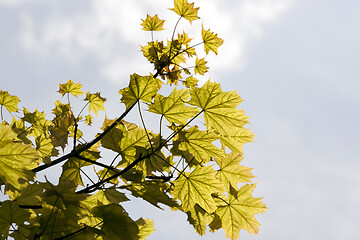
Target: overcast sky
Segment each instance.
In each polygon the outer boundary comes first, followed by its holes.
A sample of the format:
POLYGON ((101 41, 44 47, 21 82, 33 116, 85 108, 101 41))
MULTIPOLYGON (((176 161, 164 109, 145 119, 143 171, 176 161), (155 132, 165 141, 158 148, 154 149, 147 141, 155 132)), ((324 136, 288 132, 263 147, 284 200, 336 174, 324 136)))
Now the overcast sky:
MULTIPOLYGON (((205 77, 221 84, 224 91, 236 90, 244 100, 242 107, 250 118, 250 127, 255 134, 255 141, 245 147, 244 165, 254 168, 257 183, 256 197, 262 197, 270 210, 257 217, 261 224, 259 235, 251 236, 242 230, 240 239, 291 240, 356 240, 360 239, 360 86, 360 46, 360 0, 199 0, 194 4, 200 7, 199 15, 202 19, 193 24, 194 28, 203 26, 218 33, 225 41, 217 56, 209 56, 210 73, 205 77)), ((167 19, 165 26, 169 30, 156 36, 169 36, 176 17, 174 13, 165 9, 172 7, 172 0, 80 0, 74 1, 46 0, 0 0, 0 88, 20 97, 22 106, 49 112, 58 96, 58 84, 71 79, 84 85, 86 91, 100 91, 107 100, 108 115, 114 117, 121 112, 118 90, 126 85, 131 73, 145 74, 153 69, 142 56, 139 46, 150 40, 150 35, 141 31, 140 20, 145 18, 147 13, 167 19)), ((140 216, 154 218, 156 231, 149 240, 218 239, 225 239, 222 229, 215 234, 208 233, 202 238, 198 237, 182 212, 160 211, 145 203, 137 202, 125 205, 134 219, 140 216)), ((188 29, 190 25, 184 21, 179 27, 188 29)))

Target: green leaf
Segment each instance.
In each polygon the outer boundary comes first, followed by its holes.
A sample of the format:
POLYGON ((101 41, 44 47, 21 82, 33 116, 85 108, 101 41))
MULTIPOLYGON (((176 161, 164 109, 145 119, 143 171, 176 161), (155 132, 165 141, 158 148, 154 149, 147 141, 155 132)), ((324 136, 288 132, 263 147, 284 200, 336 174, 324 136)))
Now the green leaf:
POLYGON ((237 189, 237 184, 240 183, 247 182, 251 182, 251 179, 254 177, 250 170, 252 169, 242 166, 239 164, 242 159, 242 157, 240 153, 235 153, 233 152, 228 155, 227 155, 225 159, 218 161, 217 162, 220 168, 220 170, 218 170, 217 175, 219 178, 224 184, 229 191, 230 184, 234 189, 237 189))
POLYGON ((34 183, 26 186, 18 191, 17 190, 13 191, 8 191, 6 192, 11 200, 15 200, 18 204, 27 205, 41 205, 41 201, 37 198, 43 191, 43 187, 39 184, 38 183, 34 183))
POLYGON ((179 145, 179 150, 186 151, 193 155, 198 162, 204 163, 208 163, 211 158, 219 160, 224 159, 225 155, 224 151, 218 148, 211 143, 219 139, 218 135, 213 132, 209 131, 200 131, 197 126, 195 126, 185 131, 182 131, 179 137, 181 141, 179 145))
POLYGON ((139 230, 139 240, 146 240, 146 237, 150 235, 151 235, 151 233, 155 231, 154 224, 152 220, 148 219, 139 218, 137 221, 135 221, 138 226, 139 230))
POLYGON ((104 221, 100 229, 106 234, 103 236, 103 240, 138 240, 139 229, 135 222, 129 217, 127 212, 120 205, 114 204, 108 204, 110 205, 99 206, 94 208, 93 212, 95 216, 100 218, 104 221))
POLYGON ((170 9, 171 10, 172 10, 182 17, 183 17, 191 22, 190 23, 194 20, 200 19, 199 18, 197 15, 197 14, 199 7, 198 8, 194 8, 194 3, 188 3, 187 0, 174 0, 174 8, 170 9))
POLYGON ((38 155, 35 149, 30 145, 25 145, 19 142, 16 137, 16 133, 12 131, 11 127, 7 125, 0 125, 0 180, 3 182, 12 184, 16 188, 20 187, 19 179, 23 179, 29 181, 33 179, 35 174, 30 170, 38 166, 37 165, 38 155))
POLYGON ((2 236, 7 239, 8 234, 10 229, 10 227, 13 223, 18 224, 22 224, 29 219, 30 215, 31 214, 27 211, 23 209, 19 208, 18 204, 16 202, 7 200, 2 202, 1 201, 0 212, 0 236, 2 236))
POLYGON ((4 91, 0 90, 0 104, 1 108, 3 105, 10 113, 12 112, 16 112, 18 111, 18 107, 17 105, 20 101, 18 97, 9 94, 8 91, 4 91))
POLYGON ((155 79, 151 76, 141 76, 135 73, 135 74, 131 75, 130 77, 130 81, 129 86, 125 88, 120 90, 119 93, 123 95, 121 99, 121 100, 126 106, 128 108, 138 100, 142 100, 149 103, 153 100, 152 99, 156 94, 158 90, 157 85, 156 79, 155 79))
POLYGON ((197 204, 196 204, 194 208, 193 208, 189 210, 191 211, 187 212, 188 218, 189 223, 193 225, 196 231, 199 235, 204 235, 206 230, 206 225, 210 223, 213 219, 213 217, 197 204))
POLYGON ((216 204, 211 195, 213 193, 222 193, 224 190, 223 185, 215 176, 215 170, 210 166, 206 166, 202 167, 198 166, 192 172, 188 172, 181 174, 179 178, 173 182, 175 186, 172 194, 181 201, 183 210, 186 212, 191 210, 197 204, 204 209, 207 213, 213 213, 216 209, 216 204))
POLYGON ((96 94, 92 94, 89 92, 86 93, 86 97, 84 100, 89 102, 89 112, 92 111, 94 112, 96 116, 98 115, 98 111, 105 111, 104 104, 106 100, 106 98, 101 97, 99 92, 95 93, 96 94))
POLYGON ((132 195, 135 197, 141 198, 152 204, 154 206, 158 208, 163 209, 157 204, 161 203, 168 206, 173 208, 178 207, 178 205, 176 201, 168 196, 167 193, 168 188, 169 188, 167 184, 157 181, 158 182, 152 181, 144 181, 146 182, 135 183, 123 186, 121 188, 131 191, 132 195))
POLYGON ((67 80, 69 81, 65 84, 59 84, 59 88, 58 92, 63 96, 68 93, 71 94, 76 97, 85 93, 80 89, 83 87, 80 83, 75 83, 71 80, 67 80))
POLYGON ((148 31, 159 31, 164 30, 163 25, 165 21, 166 20, 161 20, 159 19, 157 14, 152 17, 151 18, 148 14, 146 19, 141 21, 143 22, 140 24, 143 26, 143 30, 148 31))
POLYGON ((24 108, 23 107, 24 117, 22 118, 24 122, 27 122, 31 124, 31 128, 30 135, 35 137, 36 138, 40 136, 41 135, 45 135, 46 137, 49 135, 48 131, 53 128, 53 123, 45 118, 46 114, 44 112, 40 112, 36 109, 32 114, 28 109, 24 108))
POLYGON ((255 219, 254 215, 258 213, 262 213, 267 210, 266 205, 262 203, 261 198, 253 198, 252 193, 255 188, 255 184, 247 184, 240 189, 234 197, 231 193, 228 198, 224 196, 222 197, 215 197, 218 207, 216 213, 220 218, 222 222, 222 228, 224 229, 226 237, 235 240, 239 238, 239 233, 242 228, 250 233, 257 233, 258 231, 259 222, 255 219))
POLYGON ((169 123, 186 124, 189 119, 197 114, 199 111, 197 108, 191 107, 185 105, 190 96, 190 95, 187 89, 183 89, 179 90, 175 88, 169 96, 165 97, 159 94, 156 95, 153 103, 149 105, 149 111, 154 113, 163 115, 169 123))
POLYGON ((87 194, 77 194, 75 193, 77 186, 71 181, 67 181, 63 180, 58 183, 58 185, 54 185, 48 181, 44 183, 42 183, 42 185, 45 190, 43 194, 41 196, 41 200, 51 206, 57 207, 57 208, 65 210, 70 208, 73 207, 79 207, 80 205, 80 201, 84 200, 89 195, 87 194))
POLYGON ((216 36, 218 35, 210 31, 210 28, 209 30, 205 30, 202 26, 202 37, 204 44, 204 49, 207 55, 208 54, 210 50, 211 51, 215 53, 217 56, 218 51, 218 47, 220 47, 223 43, 223 39, 222 39, 216 36))
POLYGON ((187 103, 200 107, 204 112, 204 116, 207 128, 210 129, 214 129, 223 135, 227 135, 227 134, 248 123, 248 118, 243 111, 236 108, 242 101, 239 95, 235 91, 225 92, 222 91, 219 84, 208 81, 200 88, 192 87, 190 89, 191 100, 187 103))
POLYGON ((195 62, 195 66, 194 70, 195 74, 198 74, 203 75, 208 71, 208 67, 206 65, 207 61, 205 61, 205 58, 201 59, 196 58, 195 62))
POLYGON ((225 135, 221 135, 220 138, 223 148, 228 147, 234 152, 238 152, 242 154, 243 154, 243 144, 250 142, 254 139, 254 134, 248 129, 243 128, 241 127, 242 128, 237 128, 230 132, 225 135))

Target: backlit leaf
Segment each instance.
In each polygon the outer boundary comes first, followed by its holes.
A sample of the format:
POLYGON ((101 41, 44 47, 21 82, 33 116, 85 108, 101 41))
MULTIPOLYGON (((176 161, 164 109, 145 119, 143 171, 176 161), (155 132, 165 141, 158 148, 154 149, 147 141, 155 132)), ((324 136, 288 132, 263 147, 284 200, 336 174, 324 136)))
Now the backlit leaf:
POLYGON ((193 208, 189 210, 191 211, 187 212, 188 218, 189 223, 193 225, 196 231, 199 235, 204 235, 206 230, 206 225, 210 223, 212 221, 213 217, 203 209, 197 204, 196 204, 194 208, 193 208))
POLYGON ((237 105, 242 101, 240 97, 235 91, 225 92, 222 91, 219 84, 208 81, 200 88, 194 87, 190 88, 190 92, 191 98, 189 104, 197 106, 204 110, 204 116, 207 128, 210 129, 214 129, 224 136, 231 132, 235 129, 239 127, 243 127, 248 121, 247 117, 242 110, 236 109, 237 105))
POLYGON ((243 144, 250 142, 252 142, 254 135, 249 129, 247 129, 240 127, 242 128, 237 128, 230 132, 229 132, 225 135, 221 135, 220 139, 223 146, 223 148, 228 147, 234 152, 238 152, 242 154, 243 154, 243 144))
POLYGON ((137 101, 140 100, 150 103, 157 92, 158 90, 156 81, 157 80, 150 76, 141 76, 135 73, 135 74, 131 75, 130 77, 130 81, 129 86, 125 88, 120 90, 119 93, 123 95, 122 96, 121 101, 125 104, 127 108, 129 107, 137 101))
POLYGON ((181 201, 183 210, 186 212, 191 210, 197 204, 205 210, 206 212, 211 213, 216 210, 216 204, 211 195, 213 193, 219 193, 223 192, 223 185, 215 176, 215 170, 210 166, 199 167, 190 172, 186 172, 180 175, 178 179, 173 182, 175 186, 172 194, 181 201))
POLYGON ((188 3, 187 0, 174 0, 174 8, 170 9, 171 10, 172 10, 182 17, 183 17, 191 22, 190 23, 194 20, 196 20, 200 18, 197 16, 197 12, 199 8, 194 8, 194 3, 188 3))
POLYGON ((218 161, 217 162, 220 168, 220 170, 218 170, 217 175, 222 182, 223 182, 227 189, 229 189, 230 185, 235 189, 237 189, 237 185, 238 183, 247 182, 251 182, 251 179, 255 176, 251 173, 251 169, 240 165, 240 161, 242 160, 242 157, 240 153, 235 153, 233 152, 228 155, 227 155, 225 159, 218 161))
POLYGON ((18 97, 9 94, 8 91, 4 91, 0 90, 0 104, 1 108, 3 105, 10 113, 12 112, 16 112, 18 111, 18 107, 17 105, 20 101, 18 97))
POLYGON ((38 166, 37 165, 36 160, 38 159, 38 155, 35 149, 30 145, 25 145, 19 142, 16 137, 16 133, 12 131, 11 127, 7 125, 0 125, 0 178, 2 182, 9 183, 17 188, 20 186, 19 179, 23 179, 28 181, 33 179, 35 174, 30 170, 38 166))
POLYGON ((186 89, 179 90, 175 88, 169 96, 165 97, 159 94, 156 95, 154 99, 154 103, 149 105, 149 111, 155 113, 163 115, 170 123, 184 124, 192 117, 196 115, 199 111, 197 108, 191 107, 185 105, 190 96, 188 90, 186 89))
POLYGON ((155 231, 154 224, 152 220, 148 219, 139 218, 137 221, 135 221, 138 226, 139 230, 139 240, 146 240, 146 237, 150 235, 151 233, 155 231))
POLYGON ((152 205, 161 209, 163 209, 157 204, 161 203, 170 207, 178 207, 178 206, 177 202, 173 199, 169 197, 166 192, 168 189, 168 185, 164 183, 157 181, 158 182, 150 181, 144 181, 146 182, 135 183, 123 186, 121 188, 131 191, 132 195, 135 197, 141 198, 152 204, 152 205))
POLYGON ((141 21, 143 22, 140 24, 143 26, 143 30, 148 31, 160 31, 165 29, 163 29, 163 25, 165 21, 166 20, 161 20, 159 19, 157 14, 152 17, 151 18, 148 14, 146 19, 141 21))
POLYGON ((67 80, 69 81, 65 84, 59 84, 59 88, 58 92, 63 96, 68 93, 71 94, 76 97, 85 93, 80 89, 83 87, 80 83, 75 83, 71 80, 67 80))
POLYGON ((195 74, 198 74, 203 75, 207 72, 208 68, 206 65, 207 62, 206 62, 204 58, 202 59, 200 59, 196 58, 195 62, 195 66, 194 70, 195 74))
POLYGON ((223 43, 223 39, 222 39, 216 36, 218 35, 210 31, 210 28, 209 30, 205 30, 202 26, 202 37, 204 44, 204 49, 207 55, 208 54, 210 50, 216 54, 218 53, 218 47, 220 47, 223 43))
POLYGON ((198 80, 192 76, 188 77, 187 77, 185 81, 182 83, 188 88, 190 88, 192 86, 197 86, 198 80))
POLYGON ((185 131, 182 131, 179 137, 181 141, 179 145, 179 149, 188 152, 193 155, 198 162, 207 163, 209 162, 211 158, 215 159, 220 160, 225 157, 224 151, 216 147, 213 142, 219 139, 218 135, 213 132, 209 131, 200 131, 197 126, 195 126, 185 131))
POLYGON ((89 92, 87 92, 86 95, 85 101, 88 101, 89 103, 89 112, 92 111, 94 112, 97 117, 98 111, 105 111, 104 104, 106 100, 106 98, 101 97, 99 92, 92 94, 89 92))
POLYGON ((229 197, 221 197, 222 199, 215 198, 218 206, 216 213, 220 218, 222 222, 222 228, 224 229, 226 237, 235 240, 239 238, 239 233, 242 228, 250 233, 257 233, 259 229, 259 222, 255 219, 254 215, 258 213, 262 213, 268 208, 262 203, 261 198, 253 198, 252 193, 255 188, 255 184, 247 184, 240 189, 237 193, 236 197, 229 193, 229 197))

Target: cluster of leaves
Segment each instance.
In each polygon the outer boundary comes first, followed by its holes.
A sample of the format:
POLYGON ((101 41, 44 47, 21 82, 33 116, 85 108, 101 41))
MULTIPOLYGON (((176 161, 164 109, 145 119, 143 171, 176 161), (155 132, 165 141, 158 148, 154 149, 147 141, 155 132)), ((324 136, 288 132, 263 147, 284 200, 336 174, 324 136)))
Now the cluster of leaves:
MULTIPOLYGON (((245 126, 249 119, 238 106, 242 100, 235 91, 223 92, 219 84, 207 81, 202 87, 198 87, 195 75, 203 75, 207 70, 205 58, 198 59, 195 48, 202 44, 207 55, 211 52, 217 54, 223 40, 209 30, 201 29, 202 42, 191 46, 192 40, 185 32, 175 35, 179 20, 185 19, 191 22, 198 19, 196 7, 185 0, 175 0, 173 9, 180 17, 174 28, 173 37, 166 42, 153 40, 142 47, 143 54, 154 67, 154 73, 147 76, 131 75, 129 85, 119 91, 126 109, 117 119, 105 119, 101 131, 90 141, 85 140, 80 128, 86 125, 92 125, 94 115, 98 116, 98 111, 105 111, 104 104, 106 100, 98 93, 83 93, 81 84, 71 81, 60 85, 59 92, 68 102, 56 101, 52 120, 46 120, 45 113, 24 108, 20 117, 18 108, 19 98, 11 95, 6 91, 0 91, 1 122, 0 129, 0 181, 4 195, 8 200, 1 201, 0 212, 0 238, 31 239, 144 239, 154 231, 153 222, 147 219, 132 220, 120 203, 129 200, 125 193, 141 198, 158 208, 164 205, 187 214, 189 223, 193 225, 197 233, 203 236, 208 225, 210 232, 223 228, 227 238, 238 239, 240 230, 244 229, 250 233, 257 233, 259 224, 253 214, 265 212, 266 208, 260 199, 252 196, 255 185, 250 182, 253 177, 250 169, 240 165, 243 155, 243 144, 252 141, 253 135, 245 126), (59 163, 63 163, 57 186, 49 181, 41 182, 35 176, 36 172, 44 171, 59 163), (141 106, 159 118, 159 134, 146 128, 141 106), (136 111, 136 106, 141 120, 140 126, 123 120, 130 111, 136 111), (85 104, 78 114, 74 114, 74 108, 70 99, 84 97, 85 104), (167 96, 160 94, 165 80, 173 88, 167 96), (100 151, 113 151, 114 158, 101 160, 100 151), (4 108, 13 116, 11 121, 4 120, 4 108), (195 66, 187 66, 187 60, 196 57, 195 66), (205 124, 196 125, 197 119, 205 119, 205 124), (61 150, 68 153, 59 157, 61 150)), ((149 15, 142 22, 143 30, 152 32, 163 30, 164 20, 149 15)))

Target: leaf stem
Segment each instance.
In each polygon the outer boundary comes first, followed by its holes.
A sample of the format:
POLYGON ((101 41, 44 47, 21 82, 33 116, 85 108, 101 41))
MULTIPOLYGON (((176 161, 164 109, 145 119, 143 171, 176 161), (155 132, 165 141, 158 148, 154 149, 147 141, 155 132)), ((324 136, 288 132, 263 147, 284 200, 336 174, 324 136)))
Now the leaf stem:
POLYGON ((146 127, 141 111, 140 106, 140 101, 138 101, 138 109, 141 121, 147 136, 152 152, 154 151, 149 135, 149 134, 146 127))

